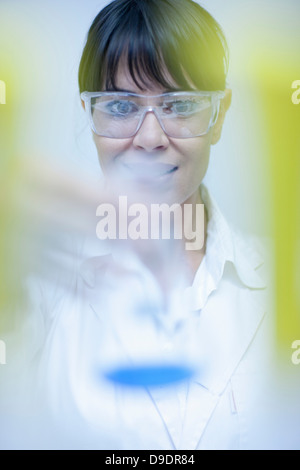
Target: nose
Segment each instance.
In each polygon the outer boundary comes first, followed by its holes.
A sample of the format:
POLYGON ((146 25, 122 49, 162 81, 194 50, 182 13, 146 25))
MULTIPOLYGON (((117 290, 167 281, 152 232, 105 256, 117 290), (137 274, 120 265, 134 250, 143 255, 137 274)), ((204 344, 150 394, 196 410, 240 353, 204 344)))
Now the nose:
POLYGON ((163 150, 167 148, 169 144, 169 140, 168 137, 163 130, 156 116, 153 111, 148 111, 145 116, 141 126, 139 130, 135 136, 134 135, 133 144, 137 149, 142 150, 149 152, 156 150, 163 150))

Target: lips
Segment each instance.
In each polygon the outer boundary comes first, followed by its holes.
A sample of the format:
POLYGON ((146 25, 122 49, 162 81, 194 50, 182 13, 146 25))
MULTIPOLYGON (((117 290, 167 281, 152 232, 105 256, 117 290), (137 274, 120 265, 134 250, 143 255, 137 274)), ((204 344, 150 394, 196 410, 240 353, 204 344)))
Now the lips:
POLYGON ((176 171, 178 167, 174 165, 165 163, 142 163, 139 162, 135 163, 128 163, 124 164, 125 170, 130 173, 133 177, 146 179, 159 178, 172 173, 176 171))

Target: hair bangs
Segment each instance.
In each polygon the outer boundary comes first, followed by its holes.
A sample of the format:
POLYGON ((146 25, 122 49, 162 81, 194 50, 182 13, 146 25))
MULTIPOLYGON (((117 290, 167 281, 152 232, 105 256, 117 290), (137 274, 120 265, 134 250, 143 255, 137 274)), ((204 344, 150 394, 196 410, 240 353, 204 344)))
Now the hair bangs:
POLYGON ((114 35, 118 40, 111 40, 106 51, 105 63, 102 72, 105 77, 105 88, 108 90, 117 90, 117 76, 120 66, 126 67, 135 85, 143 91, 157 85, 170 90, 177 88, 177 81, 170 73, 163 57, 163 55, 157 44, 157 38, 154 37, 153 32, 145 20, 142 11, 137 11, 135 15, 132 15, 129 22, 121 27, 119 32, 115 31, 114 35))

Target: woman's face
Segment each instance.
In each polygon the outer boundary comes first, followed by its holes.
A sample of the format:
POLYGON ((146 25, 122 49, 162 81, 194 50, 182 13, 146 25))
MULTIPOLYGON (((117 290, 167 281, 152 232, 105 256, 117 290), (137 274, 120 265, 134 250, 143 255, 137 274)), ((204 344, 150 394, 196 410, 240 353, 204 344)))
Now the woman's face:
MULTIPOLYGON (((193 201, 193 197, 197 195, 199 186, 203 179, 208 167, 210 152, 210 146, 217 140, 213 129, 206 135, 200 137, 184 139, 169 138, 164 132, 154 114, 150 112, 146 115, 141 127, 134 137, 123 139, 116 139, 98 136, 94 132, 93 137, 98 153, 100 164, 104 174, 108 179, 113 175, 132 176, 142 196, 144 193, 159 195, 160 200, 169 204, 193 201)), ((116 79, 116 85, 119 91, 124 91, 147 95, 157 95, 168 91, 157 85, 150 86, 146 91, 141 91, 136 85, 125 67, 120 67, 116 79)))

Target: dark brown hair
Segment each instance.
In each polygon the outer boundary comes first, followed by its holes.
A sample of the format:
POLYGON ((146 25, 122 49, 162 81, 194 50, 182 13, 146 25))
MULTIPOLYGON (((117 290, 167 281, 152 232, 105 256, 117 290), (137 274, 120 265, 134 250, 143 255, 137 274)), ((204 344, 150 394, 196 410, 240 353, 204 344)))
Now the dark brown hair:
POLYGON ((189 90, 191 82, 198 90, 225 90, 228 61, 228 52, 225 38, 220 26, 212 16, 197 3, 191 0, 115 0, 107 5, 96 17, 89 30, 79 68, 79 91, 89 91, 117 90, 115 81, 120 59, 124 59, 131 76, 138 87, 143 90, 152 83, 159 84, 171 92, 174 88, 166 76, 166 70, 177 85, 176 89, 189 90))

